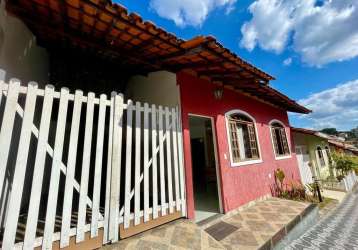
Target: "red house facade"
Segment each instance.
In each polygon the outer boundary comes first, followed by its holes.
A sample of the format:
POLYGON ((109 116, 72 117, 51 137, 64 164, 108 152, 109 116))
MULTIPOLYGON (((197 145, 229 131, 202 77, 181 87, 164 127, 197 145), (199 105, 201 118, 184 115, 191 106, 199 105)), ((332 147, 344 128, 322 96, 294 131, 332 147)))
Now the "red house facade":
POLYGON ((230 89, 224 89, 222 100, 215 100, 213 93, 216 87, 205 80, 200 79, 184 73, 178 73, 177 78, 180 88, 183 128, 186 177, 188 212, 189 218, 193 218, 195 209, 194 200, 192 158, 191 152, 189 119, 190 115, 204 116, 212 119, 216 136, 215 145, 218 163, 217 174, 219 175, 220 187, 221 205, 224 213, 250 202, 260 198, 271 193, 270 187, 274 182, 274 170, 280 168, 284 170, 289 179, 299 180, 300 178, 298 167, 291 135, 290 127, 286 110, 271 106, 261 101, 254 99, 230 89), (253 118, 255 127, 257 133, 258 149, 260 154, 259 160, 247 161, 238 166, 232 163, 230 154, 229 137, 227 130, 227 118, 224 116, 230 111, 234 111, 246 113, 253 118), (284 157, 276 157, 271 131, 270 124, 274 120, 282 123, 286 132, 289 148, 289 154, 284 157))

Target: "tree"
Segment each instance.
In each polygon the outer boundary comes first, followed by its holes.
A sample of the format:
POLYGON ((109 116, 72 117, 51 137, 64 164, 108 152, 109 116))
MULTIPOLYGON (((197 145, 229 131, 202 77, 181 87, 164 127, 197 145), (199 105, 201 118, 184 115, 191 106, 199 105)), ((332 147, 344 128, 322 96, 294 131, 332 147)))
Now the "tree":
POLYGON ((320 132, 331 135, 338 135, 338 132, 336 128, 325 128, 320 131, 320 132))
POLYGON ((351 133, 353 134, 355 138, 358 138, 358 127, 351 129, 351 133))
POLYGON ((349 155, 343 153, 339 153, 336 152, 332 153, 333 166, 337 171, 339 175, 337 177, 339 180, 344 178, 350 171, 355 170, 358 166, 358 158, 357 156, 349 155))

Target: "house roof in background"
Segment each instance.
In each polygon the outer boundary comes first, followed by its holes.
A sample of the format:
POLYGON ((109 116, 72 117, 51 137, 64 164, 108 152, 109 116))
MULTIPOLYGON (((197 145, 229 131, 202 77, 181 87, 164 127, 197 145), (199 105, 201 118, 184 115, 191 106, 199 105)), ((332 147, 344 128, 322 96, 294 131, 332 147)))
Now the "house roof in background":
POLYGON ((316 136, 317 131, 308 129, 300 128, 291 127, 291 129, 293 132, 304 133, 302 134, 312 135, 316 136))
POLYGON ((144 21, 137 13, 129 13, 125 7, 107 0, 66 0, 62 1, 42 0, 7 0, 7 10, 20 17, 29 27, 36 36, 41 45, 54 47, 58 46, 78 49, 93 53, 108 60, 112 60, 135 73, 140 74, 161 70, 167 70, 173 72, 188 71, 217 84, 226 85, 252 96, 256 97, 288 111, 303 113, 307 113, 311 111, 269 86, 269 81, 275 78, 244 60, 221 44, 213 36, 198 36, 188 40, 181 39, 148 21, 144 21))
POLYGON ((338 138, 338 137, 325 134, 321 132, 314 130, 307 129, 303 128, 299 128, 291 127, 292 132, 301 133, 303 134, 315 136, 324 139, 326 139, 328 143, 336 147, 344 149, 357 153, 358 151, 358 149, 352 145, 346 143, 338 138))
POLYGON ((328 140, 328 143, 336 147, 347 150, 351 151, 355 153, 358 153, 358 149, 354 146, 340 141, 334 140, 328 140))
POLYGON ((315 130, 307 129, 303 128, 299 128, 291 127, 291 129, 293 132, 305 134, 315 136, 324 139, 328 141, 329 140, 333 140, 338 141, 338 139, 337 138, 315 130))

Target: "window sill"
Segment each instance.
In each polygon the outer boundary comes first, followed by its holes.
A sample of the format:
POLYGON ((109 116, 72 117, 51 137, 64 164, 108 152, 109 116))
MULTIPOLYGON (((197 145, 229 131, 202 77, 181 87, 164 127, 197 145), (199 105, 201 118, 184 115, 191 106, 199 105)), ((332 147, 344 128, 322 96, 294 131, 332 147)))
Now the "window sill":
POLYGON ((276 157, 275 155, 275 159, 278 160, 288 159, 292 157, 291 155, 286 155, 284 156, 280 156, 276 157))
POLYGON ((261 163, 263 162, 262 159, 258 159, 254 160, 249 160, 237 163, 231 163, 231 167, 236 167, 248 165, 261 163))

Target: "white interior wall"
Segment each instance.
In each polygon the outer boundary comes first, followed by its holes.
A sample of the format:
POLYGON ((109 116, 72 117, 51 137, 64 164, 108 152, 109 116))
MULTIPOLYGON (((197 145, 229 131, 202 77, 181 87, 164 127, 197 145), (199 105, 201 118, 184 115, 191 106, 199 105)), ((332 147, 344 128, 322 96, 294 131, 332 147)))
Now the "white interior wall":
POLYGON ((48 83, 49 63, 49 59, 47 51, 44 48, 37 46, 35 37, 22 21, 6 12, 5 7, 5 1, 1 1, 0 6, 0 80, 6 70, 6 79, 16 78, 27 84, 30 81, 36 81, 41 86, 48 83))
POLYGON ((131 99, 134 101, 146 102, 151 105, 152 104, 161 105, 171 107, 175 107, 179 105, 179 89, 176 82, 176 74, 170 72, 164 71, 160 71, 151 73, 146 77, 144 76, 134 76, 128 81, 127 88, 124 94, 126 99, 131 99))

